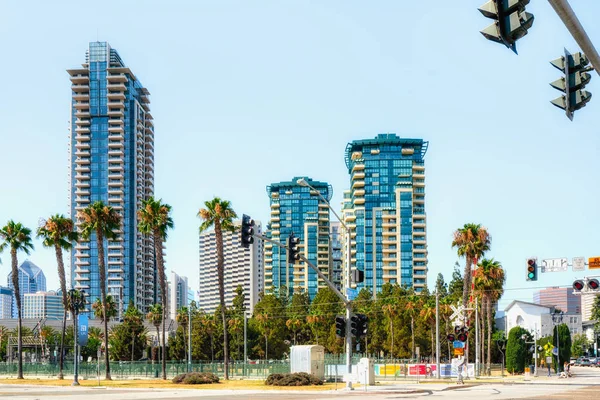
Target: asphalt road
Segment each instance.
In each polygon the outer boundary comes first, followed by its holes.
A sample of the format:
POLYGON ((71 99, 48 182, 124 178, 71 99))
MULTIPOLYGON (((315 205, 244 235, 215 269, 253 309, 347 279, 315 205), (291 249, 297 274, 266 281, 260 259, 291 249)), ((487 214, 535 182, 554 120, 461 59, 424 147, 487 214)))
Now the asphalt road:
POLYGON ((580 367, 573 369, 575 376, 569 379, 564 379, 541 377, 524 382, 504 383, 480 383, 474 380, 468 381, 464 385, 432 383, 412 384, 393 384, 368 388, 366 392, 361 388, 348 392, 344 391, 308 392, 263 392, 255 390, 250 391, 178 389, 137 389, 70 387, 48 387, 0 384, 0 399, 16 400, 52 399, 61 400, 146 400, 163 399, 240 400, 244 399, 263 400, 314 400, 339 399, 400 399, 435 398, 468 400, 473 399, 481 400, 490 398, 495 400, 514 399, 597 399, 600 388, 600 368, 590 368, 580 367))

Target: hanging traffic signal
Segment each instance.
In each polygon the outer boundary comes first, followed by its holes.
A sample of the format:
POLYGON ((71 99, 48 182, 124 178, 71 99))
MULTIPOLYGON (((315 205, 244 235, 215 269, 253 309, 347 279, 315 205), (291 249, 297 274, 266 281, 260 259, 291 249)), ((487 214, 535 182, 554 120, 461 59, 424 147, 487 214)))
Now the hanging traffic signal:
POLYGON ((600 286, 600 284, 598 280, 596 279, 590 279, 587 281, 587 285, 590 290, 597 290, 600 286))
POLYGON ((581 280, 578 280, 574 281, 572 286, 575 292, 581 292, 585 286, 583 281, 581 280))
POLYGON ((367 334, 368 328, 368 319, 366 315, 360 314, 356 314, 351 317, 351 331, 352 335, 358 338, 367 334))
POLYGON ((351 274, 352 280, 355 284, 362 283, 364 280, 364 271, 356 269, 352 271, 352 276, 351 274))
POLYGON ((342 316, 336 316, 335 321, 336 332, 336 336, 339 338, 344 338, 346 335, 346 319, 342 316))
POLYGON ((516 53, 516 41, 526 35, 533 24, 534 19, 533 15, 525 11, 526 5, 529 4, 529 0, 490 0, 478 9, 484 16, 495 20, 495 22, 483 30, 481 32, 486 39, 503 44, 512 50, 516 53))
POLYGON ((588 58, 581 52, 570 54, 565 48, 565 55, 555 60, 551 61, 552 65, 563 72, 565 76, 549 84, 553 87, 565 93, 564 95, 550 102, 559 108, 564 109, 568 118, 572 121, 574 112, 585 106, 592 96, 589 92, 583 90, 587 84, 591 79, 591 75, 587 73, 592 68, 585 68, 589 63, 588 58))
POLYGON ((287 250, 288 248, 287 257, 287 262, 290 264, 295 264, 298 259, 299 261, 299 251, 298 246, 301 238, 296 237, 292 231, 289 236, 287 240, 287 250))
POLYGON ((245 248, 249 248, 254 241, 253 234, 254 236, 254 227, 255 223, 253 219, 249 216, 244 213, 242 217, 241 234, 241 247, 245 248))
POLYGON ((526 268, 527 266, 527 271, 526 280, 529 281, 537 281, 537 259, 535 258, 529 258, 528 260, 527 258, 527 263, 526 268))

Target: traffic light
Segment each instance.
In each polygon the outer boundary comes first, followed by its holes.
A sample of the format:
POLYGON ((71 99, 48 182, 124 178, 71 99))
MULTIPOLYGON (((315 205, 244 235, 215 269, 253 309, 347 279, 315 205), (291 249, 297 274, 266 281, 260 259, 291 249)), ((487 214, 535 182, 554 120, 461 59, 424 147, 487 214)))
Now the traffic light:
POLYGON ((301 238, 296 237, 292 231, 289 236, 287 240, 287 250, 288 248, 287 257, 287 262, 290 264, 295 264, 298 259, 299 261, 299 251, 298 246, 301 238))
POLYGON ((564 95, 550 102, 559 108, 564 109, 568 118, 572 121, 574 112, 585 106, 587 102, 591 100, 592 94, 582 89, 584 89, 591 79, 591 75, 587 73, 592 68, 585 68, 589 63, 588 58, 581 52, 570 54, 565 48, 565 55, 555 60, 551 61, 551 64, 564 73, 565 76, 549 84, 553 87, 565 93, 564 95))
POLYGON ((462 342, 466 342, 468 339, 468 329, 469 328, 463 327, 460 329, 460 333, 458 333, 457 338, 458 340, 462 342))
POLYGON ((537 281, 537 259, 535 258, 531 258, 527 259, 527 271, 526 280, 529 281, 537 281))
POLYGON ((357 284, 360 283, 362 283, 364 280, 364 271, 356 269, 352 271, 352 281, 357 284))
POLYGON ((447 336, 447 340, 450 342, 454 342, 455 340, 455 335, 453 334, 448 334, 447 336))
POLYGON ((585 287, 584 282, 581 280, 577 280, 573 282, 573 287, 574 291, 579 292, 585 287))
POLYGON ((533 24, 534 19, 533 15, 525 11, 526 5, 529 4, 529 0, 490 0, 478 9, 484 16, 495 20, 495 22, 483 30, 481 32, 486 39, 503 44, 512 50, 516 53, 516 41, 526 35, 533 24))
POLYGON ((344 338, 346 334, 346 319, 342 316, 336 316, 335 321, 336 332, 336 336, 339 338, 344 338))
POLYGON ((600 284, 598 280, 596 279, 589 279, 587 283, 588 288, 592 290, 597 290, 600 286, 600 284))
POLYGON ((249 216, 244 213, 242 217, 241 236, 241 247, 245 248, 249 248, 249 247, 254 241, 253 234, 254 236, 254 227, 255 223, 253 219, 249 216))
POLYGON ((356 314, 351 317, 351 331, 352 335, 358 338, 367 334, 368 328, 368 319, 366 315, 360 314, 356 314))

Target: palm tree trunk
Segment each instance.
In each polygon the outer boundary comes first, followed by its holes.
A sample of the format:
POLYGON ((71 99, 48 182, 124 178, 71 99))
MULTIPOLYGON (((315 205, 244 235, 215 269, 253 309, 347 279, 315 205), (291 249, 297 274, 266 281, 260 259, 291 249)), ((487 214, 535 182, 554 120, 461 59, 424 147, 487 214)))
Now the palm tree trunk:
POLYGON ((415 357, 415 345, 414 326, 414 318, 411 314, 411 341, 412 349, 411 358, 414 359, 415 357))
POLYGON ((57 260, 59 280, 62 293, 62 299, 64 312, 63 317, 60 348, 59 370, 58 379, 60 380, 64 379, 63 369, 64 365, 64 345, 66 328, 66 324, 68 305, 67 295, 66 282, 63 258, 62 249, 61 245, 56 243, 55 247, 55 251, 57 260))
POLYGON ((394 341, 394 335, 393 324, 393 320, 394 319, 390 318, 390 325, 391 339, 390 354, 390 358, 393 359, 394 341))
POLYGON ((487 339, 488 344, 487 353, 487 374, 491 376, 491 347, 492 325, 492 303, 491 298, 488 297, 487 304, 487 326, 488 324, 487 339))
POLYGON ((163 258, 162 237, 159 230, 155 229, 153 233, 155 256, 159 278, 159 283, 161 292, 162 312, 162 336, 161 340, 162 350, 162 379, 167 380, 166 369, 166 356, 165 333, 166 318, 167 298, 167 289, 165 279, 164 262, 163 258))
POLYGON ((224 293, 224 265, 223 242, 221 226, 220 220, 216 219, 214 224, 217 248, 217 257, 218 261, 217 270, 218 276, 219 294, 223 328, 224 352, 224 379, 229 380, 228 361, 229 363, 228 339, 227 320, 224 293))
MULTIPOLYGON (((472 258, 468 255, 466 255, 466 260, 463 278, 463 307, 466 309, 468 305, 469 297, 471 286, 472 277, 471 268, 473 262, 472 258)), ((465 365, 468 369, 469 355, 469 340, 466 341, 465 348, 465 365)), ((465 320, 468 324, 467 317, 467 312, 465 309, 465 320)))
POLYGON ((98 254, 98 264, 99 276, 103 314, 104 334, 105 356, 105 380, 111 380, 109 355, 108 340, 108 324, 107 311, 106 288, 106 270, 104 256, 104 249, 103 234, 101 230, 97 230, 96 235, 98 254))
POLYGON ((485 320, 485 303, 486 299, 484 294, 481 299, 481 305, 479 319, 478 324, 479 322, 480 336, 480 347, 479 351, 480 357, 479 361, 480 365, 485 365, 485 326, 484 322, 485 320))
POLYGON ((17 253, 16 249, 11 249, 12 280, 14 289, 16 305, 17 305, 18 321, 17 333, 18 335, 18 372, 17 379, 23 379, 23 370, 22 347, 22 314, 20 292, 18 272, 18 264, 17 253))
POLYGON ((160 362, 161 355, 160 352, 161 348, 160 337, 160 333, 159 328, 161 324, 155 324, 156 331, 157 335, 157 342, 159 347, 156 352, 156 357, 158 357, 158 361, 160 362))

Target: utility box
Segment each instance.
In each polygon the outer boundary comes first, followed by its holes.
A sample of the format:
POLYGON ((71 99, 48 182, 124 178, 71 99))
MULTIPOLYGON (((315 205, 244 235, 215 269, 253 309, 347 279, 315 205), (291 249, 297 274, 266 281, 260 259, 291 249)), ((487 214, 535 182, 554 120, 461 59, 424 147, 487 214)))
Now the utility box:
POLYGON ((313 375, 320 379, 324 380, 325 374, 324 347, 320 345, 298 345, 291 347, 290 365, 292 373, 299 372, 305 372, 313 375))
POLYGON ((361 358, 357 366, 358 383, 365 385, 375 385, 374 361, 368 358, 361 358))

